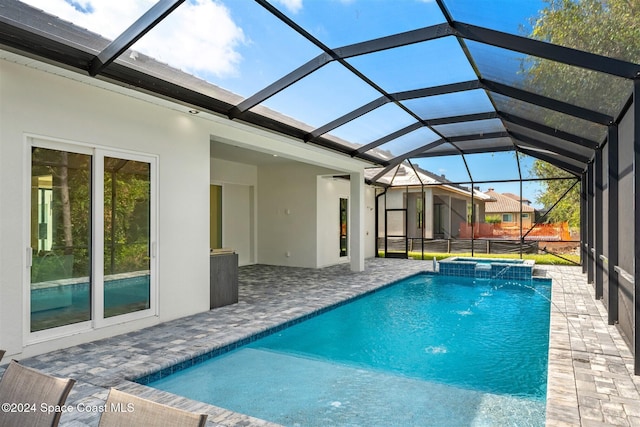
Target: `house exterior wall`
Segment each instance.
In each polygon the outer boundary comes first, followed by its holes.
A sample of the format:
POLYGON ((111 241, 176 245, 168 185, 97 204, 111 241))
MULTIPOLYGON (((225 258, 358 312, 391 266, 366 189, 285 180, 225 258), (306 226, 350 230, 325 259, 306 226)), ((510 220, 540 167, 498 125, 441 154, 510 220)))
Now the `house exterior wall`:
MULTIPOLYGON (((488 217, 493 217, 497 216, 502 219, 501 224, 502 227, 520 227, 520 222, 519 220, 520 216, 520 212, 504 212, 500 213, 495 213, 484 215, 482 217, 490 216, 488 217), (503 214, 511 214, 513 221, 503 221, 503 214)), ((529 218, 522 218, 522 224, 524 229, 527 230, 533 225, 533 220, 534 212, 524 212, 523 215, 529 214, 529 218)))
MULTIPOLYGON (((209 309, 209 209, 210 183, 216 182, 224 186, 227 207, 225 227, 232 231, 223 244, 237 247, 245 263, 261 261, 281 265, 316 266, 317 223, 316 176, 328 173, 362 173, 363 162, 294 141, 290 138, 205 113, 190 115, 185 107, 174 103, 4 52, 0 64, 0 232, 0 343, 10 357, 21 358, 142 328, 209 309), (29 333, 29 274, 27 249, 30 241, 30 157, 26 140, 31 136, 47 141, 60 141, 85 147, 151 155, 157 160, 157 285, 155 315, 121 321, 98 327, 92 323, 73 333, 45 334, 36 342, 29 333), (209 158, 211 136, 223 142, 286 156, 293 161, 283 174, 280 167, 262 169, 209 158), (251 243, 263 238, 262 247, 254 243, 253 258, 242 255, 248 252, 247 234, 251 243), (256 184, 263 180, 265 191, 259 192, 256 184), (236 243, 231 239, 242 235, 242 242, 236 243), (285 219, 282 209, 286 207, 290 210, 285 219), (259 237, 260 224, 264 233, 259 237)), ((364 215, 365 223, 373 220, 364 215)))
MULTIPOLYGON (((433 238, 433 192, 431 188, 425 186, 423 194, 422 188, 410 188, 407 194, 407 234, 409 238, 433 238), (418 212, 418 199, 423 199, 422 206, 423 225, 419 225, 418 212)), ((406 191, 403 187, 391 191, 406 191)))
MULTIPOLYGON (((405 208, 404 192, 404 188, 392 189, 394 188, 388 190, 386 194, 382 196, 384 207, 380 212, 380 218, 381 236, 385 236, 385 210, 394 209, 401 209, 405 208)), ((405 231, 404 215, 400 213, 389 213, 387 216, 387 235, 404 235, 405 231)))
POLYGON ((365 229, 364 236, 364 258, 370 258, 375 257, 377 253, 377 248, 376 229, 375 218, 376 188, 373 186, 365 186, 365 200, 366 200, 364 216, 364 225, 365 229))
POLYGON ((410 190, 406 195, 407 199, 407 237, 412 238, 421 238, 422 234, 422 226, 418 220, 418 199, 422 199, 422 195, 420 190, 416 189, 415 191, 410 190))
POLYGON ((0 59, 0 192, 2 199, 0 210, 0 342, 11 356, 23 357, 137 329, 164 321, 207 310, 209 298, 209 219, 209 136, 212 130, 187 114, 63 77, 0 59), (30 161, 25 142, 28 134, 36 135, 45 140, 52 139, 149 154, 158 156, 158 311, 154 316, 27 345, 28 316, 25 299, 28 295, 29 271, 27 264, 26 249, 29 245, 28 230, 29 215, 28 178, 30 161))
MULTIPOLYGON (((223 238, 222 243, 223 247, 234 249, 238 254, 240 266, 254 264, 257 256, 257 235, 256 231, 257 225, 255 212, 257 200, 257 166, 223 160, 211 157, 210 164, 211 183, 222 186, 222 230, 223 238)), ((215 157, 215 151, 210 154, 215 157)))
MULTIPOLYGON (((341 197, 349 200, 349 204, 348 208, 350 213, 351 208, 350 201, 350 185, 349 181, 341 179, 335 179, 331 176, 317 176, 317 191, 316 195, 318 227, 316 231, 317 245, 317 260, 316 265, 319 267, 341 263, 349 262, 350 250, 346 256, 340 257, 340 229, 339 202, 341 197)), ((349 221, 347 221, 347 226, 348 242, 350 243, 350 236, 353 230, 349 221)))
POLYGON ((317 263, 317 235, 316 230, 317 204, 316 191, 318 175, 326 175, 330 170, 311 165, 296 163, 258 166, 258 180, 260 184, 258 195, 258 263, 265 264, 315 268, 317 263))
POLYGON ((460 235, 460 227, 461 223, 466 223, 467 219, 467 201, 453 198, 451 200, 451 214, 452 218, 451 227, 451 236, 455 238, 460 235))
POLYGON ((222 184, 227 183, 250 186, 257 186, 257 175, 258 171, 257 166, 225 160, 219 159, 215 157, 216 153, 212 151, 210 162, 210 171, 211 183, 215 183, 222 184))
POLYGON ((476 202, 475 206, 476 212, 476 218, 478 218, 478 221, 484 223, 485 221, 485 204, 476 202))
MULTIPOLYGON (((317 176, 317 257, 316 267, 320 267, 349 262, 351 257, 351 247, 346 257, 340 257, 339 244, 339 198, 345 198, 349 200, 349 213, 352 208, 352 200, 350 194, 350 182, 343 179, 335 179, 331 176, 317 176)), ((375 257, 375 191, 374 187, 365 186, 364 231, 364 244, 365 258, 375 257)), ((352 235, 355 231, 350 217, 348 223, 348 240, 350 246, 352 242, 352 235)))
POLYGON ((424 204, 425 208, 424 215, 425 226, 424 227, 424 238, 430 239, 434 238, 434 215, 433 202, 434 204, 433 190, 430 188, 425 188, 424 193, 424 204))
POLYGON ((222 244, 224 248, 231 248, 235 250, 238 255, 238 265, 242 266, 254 263, 253 250, 254 246, 253 241, 255 229, 254 224, 254 195, 253 186, 237 184, 224 184, 222 191, 222 244))
MULTIPOLYGON (((437 236, 443 238, 448 239, 452 237, 451 214, 451 196, 440 193, 434 192, 433 203, 436 204, 442 204, 444 208, 441 219, 442 227, 442 236, 437 236)), ((434 238, 435 236, 436 230, 434 230, 434 238)))

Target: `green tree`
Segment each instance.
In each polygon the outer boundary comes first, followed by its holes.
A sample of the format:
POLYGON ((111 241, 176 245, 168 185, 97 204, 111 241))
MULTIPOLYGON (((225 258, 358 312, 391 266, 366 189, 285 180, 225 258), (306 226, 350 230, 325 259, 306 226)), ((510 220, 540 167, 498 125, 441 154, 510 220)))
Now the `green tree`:
MULTIPOLYGON (((546 218, 547 222, 568 222, 570 227, 578 227, 580 224, 580 186, 576 185, 563 197, 565 193, 574 183, 575 179, 567 179, 565 180, 553 180, 541 181, 541 185, 543 189, 536 199, 538 203, 542 204, 547 209, 552 207, 558 202, 556 206, 550 211, 546 218)), ((532 168, 534 173, 541 178, 552 178, 568 176, 567 173, 546 162, 537 160, 533 164, 532 168)))
MULTIPOLYGON (((543 41, 588 52, 636 63, 640 62, 640 0, 545 0, 547 5, 534 22, 531 37, 543 41)), ((615 116, 619 113, 632 91, 634 84, 629 80, 552 61, 538 58, 528 58, 524 65, 526 86, 537 93, 615 116)))
MULTIPOLYGON (((640 0, 545 0, 546 6, 533 21, 532 38, 575 49, 636 63, 640 63, 640 0)), ((629 80, 548 60, 530 57, 523 62, 524 85, 527 89, 540 94, 617 117, 633 90, 633 83, 629 80)), ((598 142, 603 141, 606 134, 606 127, 581 120, 568 120, 563 115, 550 113, 541 119, 546 125, 587 137, 598 142)), ((579 226, 579 186, 576 186, 549 215, 549 221, 569 221, 571 226, 579 226)), ((547 208, 553 205, 574 182, 569 180, 543 182, 543 191, 537 200, 547 208)), ((540 160, 535 160, 532 170, 537 176, 545 178, 564 175, 558 169, 540 160)))
POLYGON ((149 269, 148 249, 149 223, 149 206, 150 188, 149 167, 148 163, 111 158, 106 158, 104 179, 105 189, 104 211, 105 247, 105 274, 110 274, 149 269))

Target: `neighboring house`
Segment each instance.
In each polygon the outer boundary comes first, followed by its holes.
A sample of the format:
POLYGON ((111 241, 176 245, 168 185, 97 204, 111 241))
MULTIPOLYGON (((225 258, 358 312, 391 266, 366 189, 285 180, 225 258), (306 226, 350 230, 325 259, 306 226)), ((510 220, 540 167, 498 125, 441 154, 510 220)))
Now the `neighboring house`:
POLYGON ((530 201, 526 199, 520 200, 520 197, 512 193, 496 193, 493 188, 489 188, 486 193, 496 200, 485 204, 485 221, 496 217, 500 220, 500 224, 503 229, 516 228, 520 228, 520 215, 522 211, 522 225, 523 229, 528 230, 534 224, 535 216, 535 209, 530 205, 530 201))
MULTIPOLYGON (((468 188, 450 183, 445 177, 407 164, 402 164, 376 180, 380 184, 391 185, 383 192, 379 190, 378 205, 378 236, 405 236, 410 239, 421 238, 430 239, 463 237, 464 230, 471 215, 471 195, 472 191, 468 188)), ((485 214, 485 203, 492 200, 490 196, 478 190, 473 191, 475 223, 484 222, 485 214)), ((382 170, 379 168, 365 169, 365 177, 370 180, 382 170)))

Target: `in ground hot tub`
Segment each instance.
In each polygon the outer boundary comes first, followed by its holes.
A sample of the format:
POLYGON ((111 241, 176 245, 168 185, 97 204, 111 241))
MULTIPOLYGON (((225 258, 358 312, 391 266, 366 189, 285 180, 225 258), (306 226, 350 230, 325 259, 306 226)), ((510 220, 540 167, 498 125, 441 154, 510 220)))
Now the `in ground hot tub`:
POLYGON ((468 277, 521 280, 527 280, 531 279, 535 260, 489 258, 461 257, 450 257, 439 262, 439 273, 445 275, 468 277))

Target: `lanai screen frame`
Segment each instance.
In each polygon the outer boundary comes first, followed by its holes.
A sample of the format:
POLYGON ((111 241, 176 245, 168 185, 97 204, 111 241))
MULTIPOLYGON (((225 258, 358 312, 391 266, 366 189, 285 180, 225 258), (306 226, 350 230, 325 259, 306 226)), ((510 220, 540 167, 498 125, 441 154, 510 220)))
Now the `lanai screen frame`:
MULTIPOLYGON (((389 188, 404 189, 403 209, 407 210, 406 199, 410 189, 420 185, 423 203, 423 209, 428 209, 424 203, 425 188, 457 187, 462 190, 469 192, 469 201, 471 208, 471 219, 476 217, 475 207, 476 194, 482 193, 475 184, 482 184, 519 183, 519 235, 517 239, 499 238, 492 239, 485 236, 477 237, 475 231, 476 222, 471 221, 471 238, 445 238, 448 242, 446 253, 462 252, 458 250, 451 250, 451 241, 470 241, 470 255, 496 253, 513 253, 511 252, 491 252, 489 248, 492 241, 499 242, 517 242, 519 256, 523 259, 526 238, 536 227, 542 224, 551 212, 581 181, 578 177, 561 176, 542 178, 523 178, 518 152, 516 152, 515 159, 518 169, 519 179, 475 181, 465 160, 465 165, 470 176, 471 181, 464 181, 440 183, 424 183, 414 164, 408 158, 405 162, 411 169, 420 183, 418 185, 412 184, 394 183, 399 165, 394 172, 390 182, 384 185, 377 183, 382 192, 376 194, 376 199, 386 195, 389 188), (541 217, 534 220, 531 227, 525 228, 523 224, 523 182, 556 181, 554 180, 571 181, 565 191, 546 211, 541 217), (487 249, 483 251, 476 251, 476 240, 487 243, 487 249)), ((378 233, 380 225, 380 204, 376 202, 376 258, 381 250, 379 239, 382 237, 378 233)), ((540 248, 536 246, 537 250, 554 256, 574 265, 582 265, 553 251, 548 251, 546 247, 540 248)), ((580 249, 581 240, 558 240, 536 239, 536 242, 577 243, 577 249, 580 249)), ((398 238, 399 236, 387 236, 387 226, 385 213, 384 230, 384 255, 387 256, 389 252, 387 247, 388 237, 398 238)), ((413 243, 416 239, 406 235, 404 245, 407 257, 410 252, 416 253, 415 249, 409 251, 409 242, 412 242, 411 247, 414 248, 413 243)), ((425 260, 425 241, 439 239, 422 237, 420 248, 421 260, 425 260)), ((423 218, 422 236, 425 234, 425 227, 423 218)), ((385 212, 388 209, 385 196, 385 212)), ((394 257, 398 257, 398 253, 392 252, 394 257)), ((396 210, 401 209, 397 207, 390 210, 396 210)), ((490 214, 485 213, 485 217, 490 214)), ((577 253, 582 254, 582 250, 577 253)))
MULTIPOLYGON (((618 206, 621 199, 616 187, 620 172, 616 163, 620 146, 631 143, 634 189, 640 189, 640 102, 633 102, 640 94, 640 65, 455 20, 446 7, 452 0, 436 0, 437 6, 447 22, 337 48, 330 48, 267 0, 255 0, 256 5, 264 9, 322 51, 320 55, 247 98, 235 103, 206 94, 187 84, 188 76, 171 81, 132 67, 120 59, 134 44, 182 5, 185 0, 161 0, 113 41, 104 39, 14 0, 5 0, 0 11, 0 48, 163 98, 194 108, 252 124, 268 130, 287 135, 305 144, 311 144, 369 162, 388 171, 405 160, 431 155, 430 151, 439 147, 439 154, 444 154, 443 147, 449 147, 449 154, 465 155, 475 152, 473 148, 459 148, 466 142, 488 137, 482 134, 460 135, 448 138, 434 127, 439 125, 495 118, 502 120, 505 130, 489 136, 496 139, 509 138, 512 144, 481 148, 481 152, 514 150, 551 163, 581 180, 581 219, 582 263, 589 282, 595 284, 596 297, 602 295, 602 273, 608 274, 610 291, 618 293, 617 276, 632 278, 634 295, 640 295, 640 262, 635 262, 631 271, 624 271, 618 264, 619 255, 615 242, 621 231, 610 215, 606 225, 597 220, 603 212, 603 187, 607 186, 607 206, 618 206), (469 43, 476 43, 613 76, 632 82, 633 88, 619 111, 609 113, 535 93, 483 76, 469 47, 469 43), (362 72, 347 62, 348 58, 437 39, 451 36, 459 43, 476 75, 476 79, 400 92, 387 92, 362 72), (250 109, 331 62, 341 64, 363 82, 380 94, 379 98, 311 131, 294 121, 250 109), (414 124, 360 147, 330 137, 327 132, 389 102, 415 118, 414 124), (445 117, 425 118, 406 107, 403 101, 472 90, 483 90, 493 101, 493 110, 445 117), (542 108, 600 126, 604 130, 602 140, 594 140, 500 108, 494 100, 501 97, 542 108), (373 148, 419 128, 425 128, 439 137, 415 149, 387 158, 368 152, 373 148), (634 119, 632 141, 620 138, 619 127, 623 118, 630 116, 634 119), (78 35, 84 45, 64 37, 66 33, 78 35), (39 20, 46 26, 53 22, 48 33, 37 25, 39 20), (577 151, 587 148, 586 155, 574 156, 573 148, 577 151), (603 162, 603 148, 609 151, 607 163, 603 162), (99 50, 92 39, 100 38, 99 50), (603 247, 608 249, 606 258, 603 247)), ((633 334, 626 334, 635 355, 635 372, 640 374, 640 298, 635 298, 633 334)), ((633 257, 640 260, 640 191, 626 194, 633 202, 633 257)), ((618 321, 613 292, 609 302, 609 321, 612 325, 618 321)))

